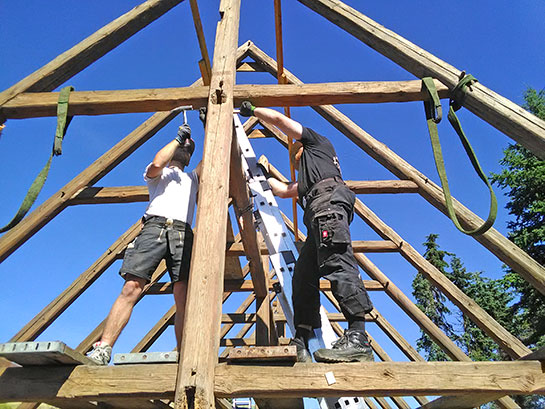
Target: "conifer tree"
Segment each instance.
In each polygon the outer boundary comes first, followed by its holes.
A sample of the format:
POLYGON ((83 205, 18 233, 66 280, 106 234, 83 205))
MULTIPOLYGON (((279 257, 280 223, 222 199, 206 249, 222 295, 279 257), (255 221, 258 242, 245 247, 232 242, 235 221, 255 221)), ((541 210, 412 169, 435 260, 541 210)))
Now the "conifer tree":
MULTIPOLYGON (((509 231, 508 237, 519 247, 525 251, 540 264, 545 265, 545 161, 539 159, 522 146, 513 143, 504 152, 504 157, 500 162, 504 167, 501 173, 492 175, 493 182, 507 190, 506 195, 510 198, 506 206, 510 214, 514 216, 514 220, 507 223, 509 231)), ((520 338, 529 347, 545 346, 545 297, 536 290, 513 270, 507 269, 504 279, 505 285, 512 290, 514 295, 521 298, 513 306, 513 315, 517 316, 518 320, 510 330, 520 338)), ((528 88, 524 96, 526 103, 525 108, 545 121, 545 90, 538 92, 534 89, 528 88)))
MULTIPOLYGON (((413 290, 413 295, 416 300, 416 304, 448 337, 455 338, 454 330, 449 321, 450 312, 449 308, 445 305, 446 298, 438 289, 432 286, 422 273, 418 272, 412 284, 413 290)), ((444 260, 448 253, 439 249, 436 241, 438 234, 430 234, 425 242, 426 250, 424 257, 440 271, 445 273, 445 269, 449 264, 444 260)), ((423 332, 421 336, 417 341, 417 346, 419 350, 425 351, 427 361, 445 361, 449 359, 447 355, 436 345, 428 335, 423 332)))

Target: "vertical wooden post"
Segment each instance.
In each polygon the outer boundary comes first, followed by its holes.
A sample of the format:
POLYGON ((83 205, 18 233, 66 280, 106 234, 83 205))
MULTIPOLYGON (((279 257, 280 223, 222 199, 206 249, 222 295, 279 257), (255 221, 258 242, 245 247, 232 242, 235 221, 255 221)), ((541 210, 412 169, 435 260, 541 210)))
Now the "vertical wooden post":
POLYGON ((188 290, 185 325, 175 393, 175 408, 211 409, 215 407, 214 392, 214 374, 218 356, 225 255, 225 247, 229 178, 229 164, 233 126, 233 87, 235 80, 240 0, 222 0, 220 7, 220 20, 217 26, 215 47, 207 112, 207 123, 205 138, 196 226, 197 232, 194 245, 188 290))

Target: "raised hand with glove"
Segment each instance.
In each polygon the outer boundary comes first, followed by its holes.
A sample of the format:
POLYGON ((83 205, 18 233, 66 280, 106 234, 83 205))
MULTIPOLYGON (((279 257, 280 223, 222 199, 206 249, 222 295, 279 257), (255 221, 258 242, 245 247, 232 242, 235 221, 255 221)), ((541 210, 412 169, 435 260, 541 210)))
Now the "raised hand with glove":
POLYGON ((184 146, 186 141, 187 140, 191 138, 191 129, 189 125, 187 124, 182 124, 178 129, 177 135, 175 139, 180 145, 184 146))
POLYGON ((254 111, 256 108, 250 101, 246 100, 247 101, 243 101, 240 107, 240 114, 245 117, 249 117, 254 116, 254 111))

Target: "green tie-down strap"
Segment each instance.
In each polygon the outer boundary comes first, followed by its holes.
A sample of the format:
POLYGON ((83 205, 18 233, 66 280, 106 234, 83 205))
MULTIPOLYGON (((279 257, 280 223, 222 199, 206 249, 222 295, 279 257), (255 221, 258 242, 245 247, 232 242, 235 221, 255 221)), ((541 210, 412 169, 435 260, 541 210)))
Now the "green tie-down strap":
POLYGON ((488 188, 490 193, 490 206, 488 218, 481 226, 473 230, 465 230, 459 222, 454 209, 445 168, 438 132, 437 125, 441 119, 441 110, 437 103, 439 99, 433 79, 428 77, 422 79, 423 87, 429 94, 430 100, 424 101, 427 123, 429 132, 436 166, 441 183, 447 209, 448 216, 453 222, 457 229, 466 234, 474 236, 482 234, 491 228, 495 221, 497 214, 497 199, 490 183, 486 175, 480 165, 475 153, 464 132, 455 111, 459 109, 462 105, 464 100, 467 86, 477 81, 473 76, 467 75, 462 78, 451 94, 450 105, 448 119, 458 135, 475 171, 488 188))
POLYGON ((49 172, 53 156, 57 156, 62 154, 62 142, 69 124, 72 118, 67 115, 68 111, 68 103, 70 92, 74 90, 72 86, 67 86, 60 91, 57 110, 57 125, 52 152, 45 165, 31 185, 18 211, 11 221, 5 226, 0 229, 0 233, 6 232, 15 226, 21 221, 31 208, 44 185, 49 172))

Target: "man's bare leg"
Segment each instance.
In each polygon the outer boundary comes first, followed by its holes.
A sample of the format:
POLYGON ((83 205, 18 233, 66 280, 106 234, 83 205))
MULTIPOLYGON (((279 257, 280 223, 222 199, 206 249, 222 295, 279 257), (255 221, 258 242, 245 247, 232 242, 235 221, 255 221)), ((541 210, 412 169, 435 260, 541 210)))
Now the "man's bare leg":
POLYGON ((183 333, 184 320, 186 300, 187 294, 187 281, 179 281, 174 283, 173 292, 175 300, 176 307, 175 322, 175 332, 177 343, 177 351, 180 352, 183 333))
POLYGON ((144 279, 128 274, 124 285, 120 294, 114 303, 108 316, 106 319, 105 327, 101 339, 101 343, 107 344, 113 346, 124 328, 128 322, 135 304, 142 292, 147 281, 144 279))

